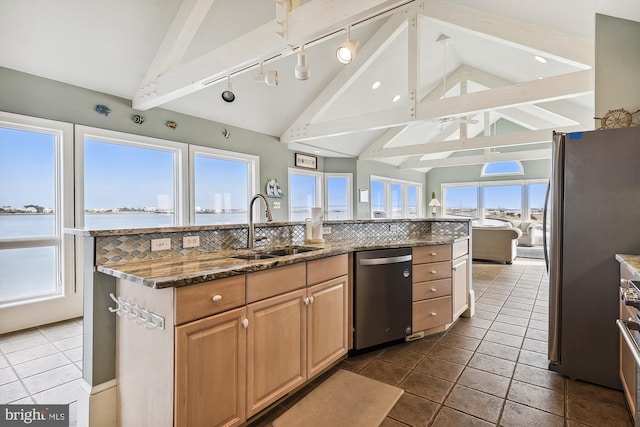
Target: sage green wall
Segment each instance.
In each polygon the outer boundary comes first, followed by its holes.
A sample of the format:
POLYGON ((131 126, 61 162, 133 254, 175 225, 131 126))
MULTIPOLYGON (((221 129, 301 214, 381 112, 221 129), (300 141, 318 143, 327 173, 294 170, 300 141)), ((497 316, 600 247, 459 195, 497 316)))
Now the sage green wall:
MULTIPOLYGON (((639 76, 640 64, 640 22, 596 14, 595 71, 595 116, 602 117, 608 110, 622 108, 632 113, 640 109, 640 80, 639 76)), ((637 113, 634 117, 636 123, 640 123, 640 118, 637 113)), ((595 123, 596 128, 600 127, 600 120, 595 123)))
MULTIPOLYGON (((292 165, 294 155, 285 144, 280 143, 275 137, 236 127, 156 108, 143 112, 133 111, 129 100, 0 67, 0 111, 37 117, 146 136, 260 156, 260 192, 264 192, 266 183, 269 178, 278 178, 286 194, 286 189, 289 161, 292 165), (112 110, 108 116, 98 114, 95 110, 97 103, 106 105, 112 110), (144 123, 137 125, 131 119, 133 114, 141 114, 145 119, 144 123), (169 129, 164 123, 171 120, 177 123, 177 129, 169 129), (222 131, 225 127, 232 133, 229 139, 223 138, 222 131)), ((280 199, 281 208, 272 210, 276 221, 286 221, 288 216, 288 197, 280 199)))

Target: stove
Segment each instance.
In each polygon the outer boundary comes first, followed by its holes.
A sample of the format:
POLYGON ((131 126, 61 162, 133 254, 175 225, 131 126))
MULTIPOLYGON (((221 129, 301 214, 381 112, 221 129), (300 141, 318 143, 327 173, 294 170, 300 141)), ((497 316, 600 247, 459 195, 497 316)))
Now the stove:
POLYGON ((621 335, 620 346, 620 377, 629 408, 631 410, 635 426, 640 427, 640 306, 640 281, 622 279, 619 291, 621 301, 620 310, 620 317, 616 322, 621 335))

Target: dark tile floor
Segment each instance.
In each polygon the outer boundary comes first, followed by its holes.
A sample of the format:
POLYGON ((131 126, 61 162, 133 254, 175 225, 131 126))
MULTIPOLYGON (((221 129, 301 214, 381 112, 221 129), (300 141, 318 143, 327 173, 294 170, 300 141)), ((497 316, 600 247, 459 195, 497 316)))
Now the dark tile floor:
MULTIPOLYGON (((631 421, 621 392, 565 378, 547 369, 548 301, 548 282, 543 261, 517 258, 513 265, 473 262, 473 284, 476 294, 476 315, 471 318, 462 318, 446 332, 411 342, 396 345, 347 359, 339 367, 401 388, 405 392, 383 422, 382 427, 425 426, 568 426, 632 426, 631 421)), ((322 377, 252 425, 267 426, 322 380, 322 377)))

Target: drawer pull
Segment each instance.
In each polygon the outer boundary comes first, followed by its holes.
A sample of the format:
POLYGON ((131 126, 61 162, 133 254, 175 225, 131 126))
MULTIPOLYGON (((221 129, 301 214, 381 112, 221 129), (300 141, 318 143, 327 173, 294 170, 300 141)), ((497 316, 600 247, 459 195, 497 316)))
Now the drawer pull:
POLYGON ((245 329, 248 328, 249 322, 247 318, 245 318, 242 322, 242 324, 245 329))
POLYGON ((312 297, 309 297, 309 301, 312 305, 313 304, 315 299, 314 296, 310 296, 312 297))
POLYGON ((433 256, 437 256, 437 253, 436 252, 432 252, 431 255, 433 256))
POLYGON ((432 293, 433 292, 437 292, 437 289, 435 288, 431 288, 432 293))
POLYGON ((310 304, 310 299, 307 297, 306 296, 303 300, 303 301, 306 307, 307 305, 308 307, 309 302, 310 304))
POLYGON ((212 297, 212 301, 215 302, 221 301, 223 297, 222 296, 222 295, 217 294, 219 295, 216 295, 212 297))
POLYGON ((436 270, 432 270, 431 273, 433 274, 437 274, 437 271, 436 270))
POLYGON ((437 316, 437 313, 435 312, 431 312, 431 316, 437 316))

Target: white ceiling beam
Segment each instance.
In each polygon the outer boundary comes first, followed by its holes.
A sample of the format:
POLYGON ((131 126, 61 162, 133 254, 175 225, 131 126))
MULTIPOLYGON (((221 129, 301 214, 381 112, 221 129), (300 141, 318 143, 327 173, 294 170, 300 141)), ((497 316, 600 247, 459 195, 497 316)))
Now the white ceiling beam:
POLYGON ((306 126, 317 121, 345 92, 357 79, 385 50, 398 36, 407 25, 406 17, 403 12, 396 12, 359 50, 353 61, 342 69, 302 113, 289 128, 284 131, 280 138, 281 142, 286 143, 294 141, 297 136, 303 136, 306 126))
POLYGON ((207 84, 224 78, 228 74, 246 71, 266 58, 294 54, 290 46, 298 46, 329 35, 354 23, 392 10, 405 4, 407 0, 314 0, 288 12, 287 38, 282 38, 276 34, 277 24, 275 19, 264 25, 239 37, 228 43, 149 81, 144 87, 137 90, 133 99, 133 108, 139 110, 147 110, 203 89, 207 84))
POLYGON ((177 64, 181 61, 190 44, 215 0, 183 0, 177 13, 172 23, 154 57, 147 71, 139 89, 143 91, 156 78, 176 68, 177 64))
POLYGON ((399 147, 388 148, 382 149, 377 152, 372 152, 358 158, 361 160, 373 160, 385 158, 430 154, 446 152, 472 150, 497 147, 550 142, 554 130, 561 132, 570 132, 583 129, 579 126, 570 126, 572 127, 553 128, 487 136, 480 136, 473 138, 445 141, 431 142, 399 147))
POLYGON ((551 149, 541 149, 537 150, 530 150, 509 152, 505 153, 495 152, 491 152, 480 155, 456 157, 451 157, 443 159, 421 160, 415 159, 405 162, 398 167, 401 169, 431 168, 443 167, 462 166, 482 164, 489 162, 514 161, 521 161, 547 159, 551 159, 551 149))
POLYGON ((520 83, 511 86, 501 87, 454 97, 422 102, 418 104, 417 118, 413 119, 406 113, 406 109, 402 107, 319 123, 310 123, 300 130, 297 135, 289 137, 286 142, 300 141, 361 132, 423 121, 430 121, 444 117, 461 117, 498 109, 546 101, 569 98, 593 92, 593 70, 584 70, 576 72, 528 82, 520 83))
POLYGON ((392 140, 404 131, 408 127, 404 126, 398 126, 390 128, 382 135, 366 148, 360 155, 373 151, 377 151, 381 149, 392 140))
POLYGON ((594 75, 593 70, 584 70, 575 72, 516 84, 458 96, 419 103, 416 117, 420 120, 427 120, 435 118, 452 116, 459 117, 491 110, 533 103, 569 98, 586 94, 592 92, 594 87, 594 75))
POLYGON ((501 43, 530 51, 535 54, 541 54, 550 59, 582 68, 594 67, 594 42, 588 39, 575 36, 502 16, 496 15, 472 8, 457 5, 441 0, 424 0, 424 15, 444 23, 501 43))

